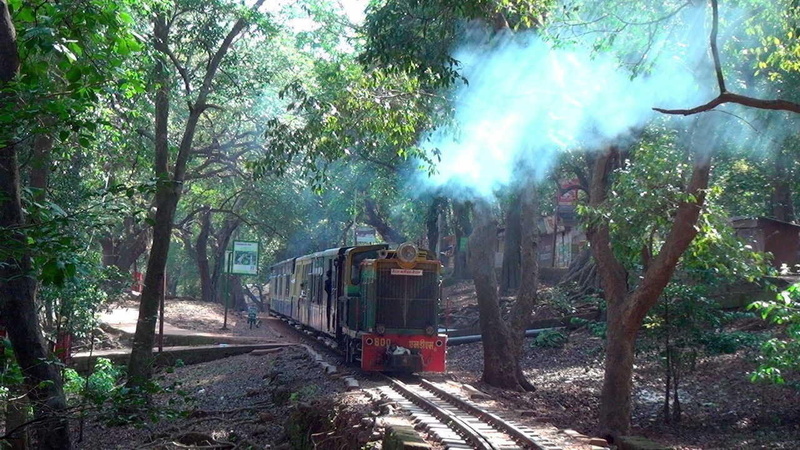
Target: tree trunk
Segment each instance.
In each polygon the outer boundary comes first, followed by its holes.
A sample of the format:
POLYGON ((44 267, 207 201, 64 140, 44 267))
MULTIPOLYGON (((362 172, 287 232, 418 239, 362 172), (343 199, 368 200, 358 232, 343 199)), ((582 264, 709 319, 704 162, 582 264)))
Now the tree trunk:
POLYGON ((500 279, 500 295, 505 296, 509 295, 520 286, 521 267, 521 257, 520 253, 521 239, 521 196, 519 191, 513 193, 506 214, 504 241, 503 258, 500 279))
POLYGON ((259 286, 259 295, 253 294, 251 290, 246 288, 243 291, 244 295, 252 301, 258 308, 258 312, 263 312, 267 311, 267 305, 265 305, 263 294, 259 286))
POLYGON ((779 148, 774 159, 774 167, 771 184, 772 190, 770 197, 770 201, 773 217, 778 220, 788 222, 795 222, 795 214, 790 180, 793 180, 791 171, 792 163, 791 159, 784 148, 779 148))
MULTIPOLYGON (((673 414, 672 419, 674 423, 680 423, 682 418, 682 410, 678 391, 682 373, 680 372, 682 368, 681 364, 684 362, 679 360, 678 362, 679 364, 676 369, 673 373, 674 384, 673 395, 673 414)), ((682 354, 681 358, 684 356, 682 354)))
POLYGON ((602 428, 612 436, 618 436, 628 431, 630 426, 632 379, 636 333, 638 329, 638 325, 631 326, 625 323, 629 321, 624 315, 624 302, 613 302, 608 305, 608 317, 606 339, 605 371, 600 403, 600 423, 602 428))
POLYGON ((139 313, 128 368, 128 385, 132 387, 138 387, 151 378, 153 358, 152 353, 155 337, 155 330, 160 300, 164 286, 164 278, 172 228, 172 222, 180 195, 180 185, 167 181, 160 183, 156 195, 157 212, 153 232, 153 238, 144 280, 144 285, 140 300, 139 313))
POLYGON ((103 255, 102 259, 104 266, 115 266, 123 273, 129 273, 133 265, 138 259, 147 249, 148 238, 150 238, 149 230, 140 225, 131 217, 126 217, 123 221, 122 230, 118 233, 122 237, 110 234, 103 237, 100 241, 103 251, 103 255))
POLYGON ((671 341, 670 317, 669 302, 665 302, 664 307, 664 313, 663 318, 664 322, 665 342, 665 393, 663 411, 664 419, 665 423, 670 423, 670 404, 671 378, 673 363, 673 351, 671 341))
MULTIPOLYGON (((128 366, 128 386, 136 388, 141 386, 151 378, 153 358, 152 353, 155 337, 155 327, 157 319, 160 299, 164 286, 164 278, 174 215, 181 191, 181 180, 173 180, 170 176, 168 168, 169 145, 168 140, 168 129, 170 102, 169 97, 169 76, 164 59, 156 61, 156 78, 158 85, 155 100, 155 152, 156 158, 155 171, 158 182, 155 197, 156 211, 153 228, 153 238, 148 259, 143 288, 140 300, 139 314, 128 366)), ((157 16, 154 20, 154 37, 157 41, 166 42, 168 38, 168 29, 163 16, 157 16)))
POLYGON ((341 242, 341 247, 348 246, 348 240, 351 235, 351 230, 353 226, 354 225, 352 220, 344 224, 343 230, 342 231, 340 243, 341 242))
POLYGON ((512 340, 510 329, 501 316, 494 265, 494 259, 497 224, 492 218, 490 209, 486 203, 475 203, 477 225, 469 240, 469 262, 474 281, 478 303, 484 358, 484 367, 482 380, 488 384, 506 389, 523 390, 517 379, 516 355, 510 344, 512 340))
POLYGON ((444 200, 443 198, 438 196, 433 198, 426 215, 426 221, 428 249, 433 254, 434 258, 439 259, 439 253, 442 249, 439 249, 439 241, 440 237, 439 222, 441 206, 444 200))
POLYGON ((536 223, 538 217, 539 205, 538 194, 533 183, 530 183, 519 192, 520 226, 520 244, 519 248, 520 260, 520 280, 516 302, 511 312, 511 320, 512 346, 515 356, 514 360, 517 366, 517 379, 523 389, 532 392, 535 388, 524 375, 521 365, 521 361, 524 354, 525 331, 530 323, 532 313, 538 294, 539 267, 538 262, 538 229, 536 223))
POLYGON ((598 292, 600 287, 596 266, 589 247, 587 246, 581 250, 577 257, 571 262, 564 277, 559 282, 559 286, 565 289, 570 295, 573 298, 579 299, 598 292))
POLYGON ((232 300, 229 306, 234 311, 239 311, 247 309, 247 304, 245 299, 244 288, 241 280, 241 276, 237 275, 232 275, 230 280, 231 284, 231 292, 232 300))
MULTIPOLYGON (((45 362, 49 357, 38 320, 35 299, 36 282, 33 273, 30 249, 23 231, 24 224, 20 194, 20 181, 16 147, 8 129, 0 130, 0 208, 0 229, 4 233, 2 263, 0 267, 0 308, 15 355, 24 377, 28 397, 33 405, 36 418, 42 420, 33 429, 38 449, 71 449, 69 426, 66 416, 66 403, 59 374, 54 365, 45 362)), ((0 0, 0 92, 17 76, 19 66, 15 32, 5 0, 0 0)), ((0 93, 0 110, 10 113, 15 104, 15 98, 9 93, 0 93)))
POLYGON ((366 223, 375 228, 377 232, 384 241, 397 244, 405 242, 406 238, 389 224, 387 220, 381 215, 375 202, 370 197, 365 197, 365 210, 367 218, 366 223))
POLYGON ((241 223, 241 219, 234 217, 225 221, 221 229, 215 235, 217 244, 214 257, 215 261, 214 270, 211 276, 211 286, 215 294, 215 301, 221 301, 221 274, 224 273, 225 254, 233 234, 241 223))
POLYGON ((167 290, 166 292, 167 296, 178 296, 178 287, 180 283, 182 276, 182 270, 183 268, 179 266, 173 269, 169 274, 167 278, 167 290))
MULTIPOLYGON (((33 144, 33 157, 31 162, 30 179, 29 184, 34 192, 34 200, 41 203, 45 200, 49 182, 51 152, 53 144, 53 136, 48 132, 36 133, 33 144)), ((41 125, 46 128, 52 126, 52 120, 45 120, 41 125)))
MULTIPOLYGON (((13 436, 7 440, 10 445, 9 450, 26 450, 30 448, 30 438, 27 427, 24 426, 30 419, 28 411, 28 404, 27 399, 22 391, 21 386, 9 386, 9 395, 6 401, 5 416, 5 424, 6 434, 10 434, 13 436)), ((2 358, 0 358, 0 363, 3 363, 2 358)))
MULTIPOLYGON (((453 207, 455 219, 455 241, 453 254, 454 262, 454 266, 453 277, 458 280, 467 279, 470 275, 467 260, 468 256, 466 250, 462 244, 462 240, 469 238, 472 233, 472 225, 470 219, 470 211, 471 207, 470 203, 453 202, 453 207)), ((488 264, 494 271, 494 258, 495 244, 497 239, 495 226, 494 233, 488 241, 482 244, 492 247, 492 255, 490 259, 482 262, 488 264)))
POLYGON ((195 253, 198 270, 200 278, 201 288, 201 293, 202 301, 207 302, 216 302, 216 294, 212 283, 210 267, 208 255, 208 243, 211 225, 211 211, 207 209, 202 213, 200 233, 198 235, 195 247, 195 253))

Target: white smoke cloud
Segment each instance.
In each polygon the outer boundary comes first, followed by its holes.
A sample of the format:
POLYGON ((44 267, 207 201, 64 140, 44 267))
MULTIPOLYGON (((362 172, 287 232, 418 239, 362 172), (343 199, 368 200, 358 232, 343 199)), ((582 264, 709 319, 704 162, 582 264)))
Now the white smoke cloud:
MULTIPOLYGON (((437 174, 427 180, 435 186, 458 186, 488 197, 499 187, 511 182, 516 167, 523 165, 539 179, 551 170, 560 151, 577 148, 598 149, 642 127, 656 116, 653 107, 672 108, 692 106, 712 99, 715 85, 712 62, 707 52, 708 40, 703 8, 685 8, 650 39, 641 38, 642 48, 637 49, 631 33, 619 34, 616 48, 601 52, 592 51, 592 42, 583 39, 571 45, 556 47, 533 33, 496 36, 490 41, 477 39, 460 47, 454 55, 462 64, 467 83, 454 92, 456 128, 439 129, 427 137, 423 147, 441 150, 441 163, 437 165, 437 174), (620 56, 637 62, 642 61, 650 69, 634 77, 620 56)), ((649 28, 637 32, 644 37, 649 28)))

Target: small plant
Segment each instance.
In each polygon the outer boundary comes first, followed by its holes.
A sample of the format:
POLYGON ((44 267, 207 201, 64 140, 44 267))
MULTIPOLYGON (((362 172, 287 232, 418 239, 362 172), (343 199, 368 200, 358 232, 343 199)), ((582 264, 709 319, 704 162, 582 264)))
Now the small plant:
POLYGON ((87 377, 83 377, 74 370, 68 368, 64 370, 64 391, 74 399, 80 397, 96 406, 100 412, 101 418, 107 426, 124 425, 140 422, 144 417, 154 422, 163 419, 167 419, 181 416, 184 412, 174 408, 154 408, 149 399, 154 394, 162 393, 175 394, 179 397, 168 399, 169 406, 178 403, 182 400, 184 404, 192 401, 187 392, 180 388, 180 382, 164 387, 154 381, 150 381, 140 388, 134 389, 128 388, 123 384, 124 370, 123 366, 115 366, 109 359, 99 357, 95 364, 93 372, 87 377))
POLYGON ((764 319, 780 325, 786 325, 785 337, 770 339, 763 343, 761 350, 761 364, 751 375, 751 381, 785 384, 784 372, 800 372, 800 283, 796 283, 778 294, 775 300, 754 303, 748 307, 759 312, 764 319))
POLYGON ((85 378, 81 376, 78 372, 70 368, 66 368, 63 373, 64 383, 63 387, 65 392, 68 396, 79 395, 82 393, 85 386, 85 378))
POLYGON ((318 393, 319 389, 317 385, 306 385, 301 388, 297 391, 290 393, 289 400, 294 403, 307 399, 314 398, 318 393))
POLYGON ((6 401, 10 393, 13 386, 21 386, 24 381, 21 369, 16 362, 11 345, 9 340, 5 339, 0 339, 0 404, 6 401))
POLYGON ((607 327, 607 323, 605 322, 589 320, 577 317, 573 317, 570 321, 571 325, 577 328, 586 327, 592 335, 600 338, 605 339, 606 335, 607 327))
POLYGON ((542 300, 543 303, 552 307, 564 315, 574 314, 577 311, 571 297, 567 291, 559 287, 555 287, 549 291, 549 295, 545 296, 542 300))
POLYGON ((664 369, 665 393, 663 408, 664 420, 668 423, 672 421, 677 422, 681 421, 682 409, 679 394, 680 384, 687 374, 695 370, 696 361, 704 345, 704 338, 713 337, 707 330, 720 326, 722 317, 721 310, 715 302, 705 297, 703 287, 679 283, 671 283, 665 290, 662 298, 646 317, 643 324, 643 331, 654 339, 657 349, 656 356, 664 369))
POLYGON ((64 370, 64 389, 67 394, 83 395, 93 403, 100 405, 108 399, 113 396, 115 391, 119 388, 118 384, 124 371, 119 367, 115 366, 108 358, 98 358, 95 364, 93 372, 86 378, 83 377, 74 370, 69 368, 64 370))
POLYGON ((712 331, 704 334, 700 339, 709 354, 732 354, 743 348, 754 348, 758 347, 764 342, 765 338, 763 334, 751 333, 739 331, 729 332, 716 332, 712 331))
POLYGON ((563 333, 557 330, 545 330, 537 335, 531 344, 533 347, 546 348, 558 348, 563 346, 568 340, 567 336, 563 333))

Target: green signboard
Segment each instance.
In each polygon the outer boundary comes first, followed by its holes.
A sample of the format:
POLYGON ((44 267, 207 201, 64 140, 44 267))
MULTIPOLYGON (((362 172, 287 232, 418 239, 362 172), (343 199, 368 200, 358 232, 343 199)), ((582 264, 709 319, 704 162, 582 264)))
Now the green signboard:
POLYGON ((254 241, 233 241, 232 260, 227 263, 231 274, 248 275, 258 275, 259 243, 254 241))

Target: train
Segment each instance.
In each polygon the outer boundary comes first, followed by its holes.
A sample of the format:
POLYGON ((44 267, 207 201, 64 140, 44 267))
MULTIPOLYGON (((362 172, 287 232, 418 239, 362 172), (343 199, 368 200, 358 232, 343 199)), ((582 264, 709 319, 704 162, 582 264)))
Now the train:
POLYGON ((286 318, 333 340, 344 355, 346 363, 358 364, 363 371, 394 372, 446 372, 447 335, 438 333, 438 321, 441 296, 441 263, 427 251, 409 243, 405 243, 392 250, 388 244, 362 245, 334 248, 278 262, 270 267, 270 309, 272 313, 286 318))

